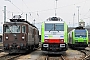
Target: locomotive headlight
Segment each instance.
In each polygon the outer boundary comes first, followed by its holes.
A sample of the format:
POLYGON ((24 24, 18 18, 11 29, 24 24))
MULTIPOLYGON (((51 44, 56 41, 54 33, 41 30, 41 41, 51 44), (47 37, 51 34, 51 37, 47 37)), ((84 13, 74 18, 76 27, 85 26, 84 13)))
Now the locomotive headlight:
POLYGON ((25 39, 25 37, 22 37, 22 39, 25 39))
POLYGON ((43 44, 43 47, 48 47, 48 44, 43 44))
POLYGON ((5 38, 8 39, 8 37, 5 38))
POLYGON ((43 40, 46 42, 48 42, 48 40, 43 40))
POLYGON ((61 40, 62 43, 64 40, 61 40))
POLYGON ((60 44, 60 47, 65 47, 65 44, 60 44))

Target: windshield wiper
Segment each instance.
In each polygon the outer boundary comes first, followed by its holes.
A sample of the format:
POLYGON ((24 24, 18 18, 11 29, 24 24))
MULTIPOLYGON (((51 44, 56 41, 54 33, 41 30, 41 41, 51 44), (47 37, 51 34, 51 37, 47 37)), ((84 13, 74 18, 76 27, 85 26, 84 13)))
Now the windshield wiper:
POLYGON ((12 31, 10 29, 9 27, 9 29, 12 34, 12 31))
POLYGON ((16 25, 17 29, 17 32, 21 30, 19 30, 20 27, 16 25))
POLYGON ((48 31, 50 32, 54 27, 53 27, 48 31))
POLYGON ((59 32, 59 30, 54 30, 57 31, 59 32))
POLYGON ((60 26, 59 25, 55 25, 55 31, 58 31, 59 33, 59 30, 56 30, 56 26, 60 26))

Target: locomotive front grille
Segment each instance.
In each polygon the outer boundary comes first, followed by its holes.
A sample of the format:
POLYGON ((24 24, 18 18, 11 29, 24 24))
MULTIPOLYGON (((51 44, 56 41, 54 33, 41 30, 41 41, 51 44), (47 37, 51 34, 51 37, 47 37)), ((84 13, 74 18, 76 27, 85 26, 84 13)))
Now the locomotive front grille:
POLYGON ((74 44, 86 44, 86 42, 77 42, 74 44))
POLYGON ((49 46, 49 50, 50 49, 53 51, 57 51, 56 47, 57 48, 59 49, 59 47, 61 45, 57 44, 50 44, 49 46))
POLYGON ((74 44, 76 45, 74 46, 79 46, 79 47, 83 46, 87 46, 89 45, 85 42, 78 42, 74 44))
POLYGON ((60 44, 50 44, 49 47, 52 48, 56 48, 60 47, 60 44))

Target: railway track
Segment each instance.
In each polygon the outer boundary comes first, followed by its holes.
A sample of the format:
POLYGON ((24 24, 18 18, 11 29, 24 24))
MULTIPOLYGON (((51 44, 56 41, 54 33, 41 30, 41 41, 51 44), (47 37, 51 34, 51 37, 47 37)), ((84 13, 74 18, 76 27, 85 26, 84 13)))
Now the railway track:
POLYGON ((14 60, 16 58, 21 56, 21 54, 17 55, 13 55, 7 54, 2 56, 1 55, 0 60, 14 60))
MULTIPOLYGON (((90 60, 90 50, 78 50, 74 58, 74 55, 71 58, 69 54, 67 55, 67 53, 64 55, 62 54, 62 55, 59 55, 59 56, 53 55, 53 56, 50 56, 46 54, 46 55, 40 56, 37 60, 90 60), (77 58, 76 55, 81 57, 80 57, 77 58), (81 52, 81 53, 78 53, 81 52), (77 54, 80 54, 80 55, 77 54), (80 56, 81 55, 81 56, 80 56)), ((71 54, 72 54, 72 53, 71 54)))
POLYGON ((0 49, 0 53, 4 51, 0 49))
MULTIPOLYGON (((72 58, 69 57, 68 53, 62 53, 62 54, 54 54, 52 55, 52 54, 46 54, 44 53, 40 55, 36 60, 78 60, 77 57, 73 58, 73 55, 72 58)), ((16 60, 19 59, 19 57, 24 56, 19 54, 19 55, 14 54, 14 55, 6 54, 0 57, 0 60, 16 60)), ((79 60, 90 60, 90 50, 78 50, 79 52, 83 52, 81 53, 82 55, 81 55, 82 57, 81 56, 79 60), (83 54, 82 53, 83 53, 83 54)), ((24 54, 24 55, 27 55, 27 54, 24 54)), ((76 56, 76 55, 75 56, 76 56)), ((27 57, 26 58, 27 58, 27 57)))
POLYGON ((64 56, 60 55, 62 56, 56 57, 51 57, 47 56, 46 55, 45 60, 65 60, 64 56))
POLYGON ((66 55, 66 53, 62 54, 43 54, 38 58, 35 60, 67 60, 68 58, 66 55))
POLYGON ((83 53, 84 53, 84 58, 83 56, 82 60, 90 60, 90 50, 85 50, 87 49, 83 50, 78 50, 83 53))
MULTIPOLYGON (((60 55, 62 56, 55 56, 57 57, 51 56, 53 57, 49 56, 42 56, 43 58, 39 60, 65 60, 66 60, 64 56, 60 55)), ((36 59, 38 60, 40 59, 36 59)))

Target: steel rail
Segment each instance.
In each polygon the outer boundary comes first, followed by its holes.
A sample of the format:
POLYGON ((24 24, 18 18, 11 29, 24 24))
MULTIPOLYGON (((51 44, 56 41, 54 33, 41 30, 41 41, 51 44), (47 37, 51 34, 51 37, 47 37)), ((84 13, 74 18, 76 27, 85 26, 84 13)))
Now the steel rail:
POLYGON ((61 55, 61 59, 64 60, 66 59, 61 55))

